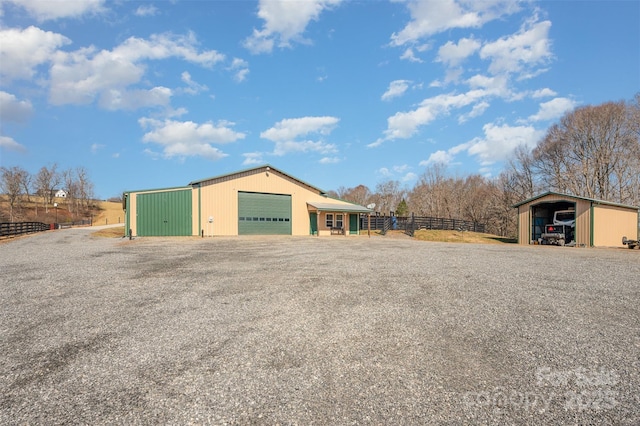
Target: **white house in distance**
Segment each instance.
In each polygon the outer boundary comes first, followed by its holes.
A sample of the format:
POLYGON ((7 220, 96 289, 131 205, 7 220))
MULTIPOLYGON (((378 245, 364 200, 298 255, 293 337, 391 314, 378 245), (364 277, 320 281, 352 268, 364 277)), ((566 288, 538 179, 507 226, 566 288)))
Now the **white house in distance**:
POLYGON ((57 198, 67 198, 68 193, 62 189, 60 189, 56 191, 54 195, 57 198))

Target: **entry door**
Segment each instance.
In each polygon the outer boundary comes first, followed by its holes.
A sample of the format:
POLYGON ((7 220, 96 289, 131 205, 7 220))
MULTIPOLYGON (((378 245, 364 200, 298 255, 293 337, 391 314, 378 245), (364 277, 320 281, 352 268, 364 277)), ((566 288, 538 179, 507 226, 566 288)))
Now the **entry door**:
POLYGON ((357 234, 358 232, 358 215, 356 214, 350 214, 349 217, 349 233, 352 234, 357 234))
POLYGON ((317 213, 315 212, 311 212, 309 213, 310 221, 310 235, 317 235, 318 231, 317 213))

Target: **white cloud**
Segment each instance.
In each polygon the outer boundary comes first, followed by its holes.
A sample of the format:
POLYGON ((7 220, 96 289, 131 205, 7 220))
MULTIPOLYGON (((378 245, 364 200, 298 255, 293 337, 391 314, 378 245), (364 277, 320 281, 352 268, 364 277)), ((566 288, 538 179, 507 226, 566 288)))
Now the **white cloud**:
MULTIPOLYGON (((0 90, 0 124, 4 124, 9 122, 16 123, 22 123, 28 120, 34 111, 31 103, 27 101, 19 100, 12 94, 0 90)), ((6 149, 12 151, 23 152, 27 151, 25 147, 17 142, 12 137, 1 135, 0 133, 0 148, 6 149)))
POLYGON ((570 99, 562 97, 558 97, 547 102, 541 103, 539 111, 535 114, 530 116, 528 119, 535 122, 540 121, 544 121, 557 119, 563 116, 568 111, 574 109, 577 104, 576 102, 570 99))
POLYGON ((330 134, 340 120, 336 117, 324 116, 317 117, 306 117, 282 120, 266 131, 261 132, 260 137, 275 142, 273 154, 279 156, 295 152, 318 152, 324 154, 328 154, 337 152, 337 147, 333 144, 327 143, 322 140, 299 140, 299 138, 313 134, 317 134, 323 136, 330 134))
POLYGON ((236 132, 232 129, 233 123, 224 120, 217 123, 210 122, 198 124, 191 121, 159 120, 147 118, 140 118, 139 123, 143 129, 149 130, 143 137, 143 142, 152 142, 163 146, 163 153, 166 158, 174 157, 199 156, 213 160, 222 158, 228 155, 210 145, 234 142, 245 137, 244 133, 236 132))
POLYGON ((408 172, 407 174, 403 176, 401 180, 404 182, 408 182, 417 180, 418 176, 416 173, 412 172, 408 172))
POLYGON ((63 18, 76 18, 86 14, 96 14, 104 11, 104 6, 105 0, 66 0, 62 1, 46 0, 3 0, 7 3, 12 3, 23 8, 32 16, 40 22, 48 20, 53 20, 63 18))
POLYGON ((337 149, 335 145, 321 141, 310 141, 312 140, 298 141, 289 140, 285 141, 276 141, 273 154, 277 156, 282 156, 290 153, 294 153, 317 152, 323 154, 328 154, 337 152, 337 149))
POLYGON ((556 96, 557 94, 556 92, 548 88, 543 88, 545 89, 540 89, 533 92, 531 95, 534 98, 538 98, 556 96))
POLYGON ((420 58, 416 57, 412 48, 407 48, 400 57, 400 59, 407 60, 411 62, 420 63, 424 62, 420 58))
POLYGON ((389 100, 396 97, 402 96, 406 91, 409 87, 411 81, 407 80, 395 80, 390 83, 388 88, 386 92, 382 95, 381 100, 389 100))
POLYGON ((401 165, 393 166, 393 168, 394 172, 399 173, 403 173, 409 170, 410 168, 410 166, 406 164, 401 165))
POLYGON ((471 118, 474 118, 482 115, 490 105, 487 101, 481 101, 473 106, 472 110, 469 113, 460 115, 457 122, 461 124, 467 121, 471 118))
POLYGON ((0 90, 0 122, 8 122, 23 123, 33 114, 33 106, 29 101, 19 100, 12 94, 0 90))
POLYGON ((185 71, 181 74, 181 80, 188 85, 187 87, 182 89, 183 92, 188 94, 195 95, 204 92, 208 91, 208 87, 206 85, 200 84, 194 81, 191 76, 189 72, 185 71))
POLYGON ((144 90, 129 91, 128 87, 141 82, 146 70, 144 61, 177 58, 206 67, 210 67, 224 59, 224 55, 213 50, 199 51, 196 46, 197 41, 192 33, 185 36, 169 34, 151 35, 148 40, 132 37, 110 51, 106 50, 97 51, 94 47, 83 48, 73 52, 57 52, 51 70, 50 102, 57 105, 70 104, 89 104, 99 97, 101 106, 111 109, 132 109, 144 106, 166 105, 171 94, 169 89, 160 87, 144 90))
POLYGON ((476 52, 481 46, 480 42, 472 38, 461 38, 457 44, 449 41, 439 48, 437 57, 435 61, 444 63, 448 66, 457 66, 465 59, 476 52))
POLYGON ((399 32, 391 36, 391 44, 397 46, 413 43, 422 38, 426 37, 455 28, 480 28, 483 24, 499 17, 514 13, 519 10, 519 1, 507 0, 490 0, 486 1, 444 0, 435 1, 425 0, 404 0, 408 5, 412 20, 399 32))
POLYGON ((491 122, 483 126, 484 137, 478 137, 466 142, 452 147, 447 150, 439 150, 431 154, 428 159, 420 162, 419 166, 428 166, 434 164, 440 164, 449 165, 454 163, 456 155, 465 152, 471 156, 476 156, 482 165, 488 170, 487 166, 499 161, 503 161, 507 159, 518 146, 523 145, 532 149, 544 135, 544 131, 536 129, 530 126, 520 126, 496 125, 491 122))
POLYGON ((369 145, 370 147, 379 145, 386 140, 405 139, 411 137, 417 132, 419 127, 426 125, 430 123, 440 116, 448 114, 450 110, 460 108, 475 103, 491 93, 485 90, 472 90, 463 94, 445 94, 430 98, 424 100, 417 109, 407 112, 399 112, 388 118, 388 127, 384 134, 384 138, 369 145))
POLYGON ((71 43, 69 39, 61 35, 49 31, 45 31, 33 26, 23 29, 10 29, 0 30, 0 65, 0 76, 9 80, 16 79, 32 79, 36 71, 35 68, 42 64, 48 63, 54 56, 58 48, 64 45, 71 43))
POLYGON ((511 92, 509 88, 509 82, 507 77, 503 75, 488 77, 483 75, 477 74, 466 80, 466 83, 473 89, 483 89, 489 91, 496 96, 507 97, 511 95, 511 92))
POLYGON ((548 36, 551 25, 550 21, 535 22, 529 21, 523 25, 517 33, 486 44, 480 49, 480 58, 490 60, 489 71, 493 74, 510 73, 522 73, 529 77, 537 73, 531 71, 532 67, 548 62, 552 56, 550 48, 551 43, 548 36))
POLYGON ((457 147, 461 150, 467 150, 468 154, 473 156, 477 156, 482 165, 486 166, 496 162, 506 160, 516 147, 523 145, 531 148, 535 146, 540 139, 544 136, 544 131, 535 129, 531 126, 516 126, 502 125, 500 126, 490 123, 483 126, 484 138, 478 137, 468 142, 457 147))
POLYGON ((337 157, 324 157, 319 160, 320 165, 321 164, 334 164, 338 163, 342 161, 341 158, 337 157))
POLYGON ((309 0, 292 2, 287 0, 259 0, 258 16, 265 22, 261 30, 254 29, 253 34, 244 41, 244 46, 253 53, 270 53, 275 45, 282 48, 291 46, 291 42, 305 42, 302 36, 308 24, 313 20, 317 20, 322 12, 339 4, 343 0, 309 0))
POLYGON ((248 62, 242 59, 238 58, 234 58, 231 65, 228 69, 235 73, 234 78, 238 83, 244 81, 249 73, 249 68, 248 62))
POLYGON ((7 136, 0 135, 0 148, 6 149, 12 151, 21 152, 25 152, 26 148, 22 145, 17 142, 12 138, 7 136))
POLYGON ((99 104, 102 108, 109 110, 135 110, 139 108, 161 106, 168 106, 172 95, 172 91, 165 87, 155 87, 148 90, 128 90, 110 89, 106 90, 100 95, 99 104))
POLYGON ((154 16, 158 13, 158 9, 154 6, 150 4, 148 5, 142 5, 137 8, 135 12, 134 12, 136 16, 145 17, 150 16, 154 16))
POLYGON ((387 168, 385 167, 381 167, 383 168, 378 169, 377 173, 384 177, 389 177, 393 176, 393 173, 387 168))
POLYGON ((105 146, 106 145, 102 144, 95 143, 91 145, 90 149, 93 154, 97 154, 101 149, 105 148, 105 146))
POLYGON ((409 170, 411 169, 411 166, 405 164, 401 165, 395 165, 390 168, 386 167, 381 167, 375 172, 382 177, 386 179, 396 179, 399 175, 403 175, 398 179, 404 182, 411 181, 417 179, 417 175, 409 170))
POLYGON ((330 134, 340 120, 336 117, 324 116, 315 116, 290 119, 284 119, 277 123, 271 128, 261 133, 259 137, 276 142, 292 140, 300 136, 304 136, 313 133, 318 133, 324 135, 330 134))
POLYGON ((244 153, 242 154, 245 158, 242 164, 245 165, 255 165, 264 164, 263 157, 263 153, 259 152, 252 152, 250 153, 244 153))
POLYGON ((428 166, 434 164, 441 164, 448 165, 453 161, 454 157, 451 153, 443 150, 438 150, 430 155, 428 159, 424 160, 419 163, 420 166, 428 166))

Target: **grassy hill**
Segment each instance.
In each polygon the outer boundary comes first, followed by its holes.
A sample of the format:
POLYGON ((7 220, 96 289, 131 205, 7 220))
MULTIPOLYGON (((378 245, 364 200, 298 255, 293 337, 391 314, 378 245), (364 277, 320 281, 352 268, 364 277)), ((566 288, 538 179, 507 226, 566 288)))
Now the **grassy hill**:
POLYGON ((490 234, 480 233, 465 231, 466 232, 447 230, 417 230, 414 235, 414 238, 418 240, 440 242, 476 243, 485 244, 493 244, 516 243, 517 240, 498 236, 490 234))
MULTIPOLYGON (((14 208, 13 217, 13 221, 17 222, 32 221, 37 222, 52 223, 56 222, 61 223, 89 219, 93 219, 93 225, 100 225, 121 223, 124 224, 124 212, 122 208, 122 203, 118 202, 100 201, 96 200, 89 211, 78 213, 71 209, 65 198, 57 198, 53 201, 58 204, 57 208, 52 204, 44 205, 41 197, 35 196, 30 196, 28 200, 25 196, 14 208)), ((5 195, 0 195, 0 222, 8 222, 10 218, 9 209, 9 204, 5 195)))
POLYGON ((94 226, 120 223, 124 225, 124 215, 125 213, 122 207, 122 203, 118 202, 100 201, 97 206, 98 208, 97 214, 98 215, 94 216, 93 223, 94 226))

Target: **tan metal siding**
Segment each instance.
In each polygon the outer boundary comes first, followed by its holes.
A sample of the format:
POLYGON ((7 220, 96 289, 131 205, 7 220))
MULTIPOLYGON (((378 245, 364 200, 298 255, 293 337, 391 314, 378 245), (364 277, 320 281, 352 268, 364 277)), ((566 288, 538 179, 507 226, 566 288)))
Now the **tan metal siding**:
POLYGON ((137 216, 137 204, 136 193, 129 193, 129 210, 130 208, 129 217, 129 227, 131 230, 131 236, 136 236, 137 222, 136 218, 137 216))
POLYGON ((201 236, 201 228, 204 229, 204 222, 202 221, 207 221, 200 216, 199 195, 199 188, 195 186, 192 190, 192 213, 193 211, 192 220, 192 235, 196 235, 201 236))
MULTIPOLYGON (((590 217, 591 203, 585 200, 576 200, 576 222, 575 233, 576 245, 580 247, 590 247, 591 223, 590 217)), ((568 200, 572 200, 569 197, 568 200)))
POLYGON ((632 210, 619 207, 603 205, 594 205, 593 211, 594 217, 594 246, 599 247, 624 247, 621 241, 623 236, 634 239, 637 234, 638 218, 638 212, 632 210))
POLYGON ((551 194, 522 205, 518 207, 518 222, 519 220, 518 240, 519 244, 531 244, 531 207, 539 204, 566 201, 575 203, 576 207, 576 244, 580 246, 582 245, 586 246, 590 246, 590 202, 585 200, 576 199, 569 196, 562 196, 555 194, 551 194))
MULTIPOLYGON (((272 170, 267 172, 263 170, 258 172, 254 171, 233 175, 233 179, 219 179, 210 184, 203 182, 201 189, 201 213, 203 228, 208 216, 213 216, 212 235, 221 236, 229 236, 238 235, 238 191, 256 192, 291 195, 292 207, 292 235, 309 235, 310 222, 307 202, 327 202, 326 197, 295 181, 272 170)), ((349 204, 336 200, 331 200, 332 203, 341 204, 349 204)), ((205 227, 205 236, 210 234, 205 227)))
POLYGON ((526 245, 531 243, 531 223, 530 204, 526 204, 518 207, 518 243, 521 244, 526 245))

